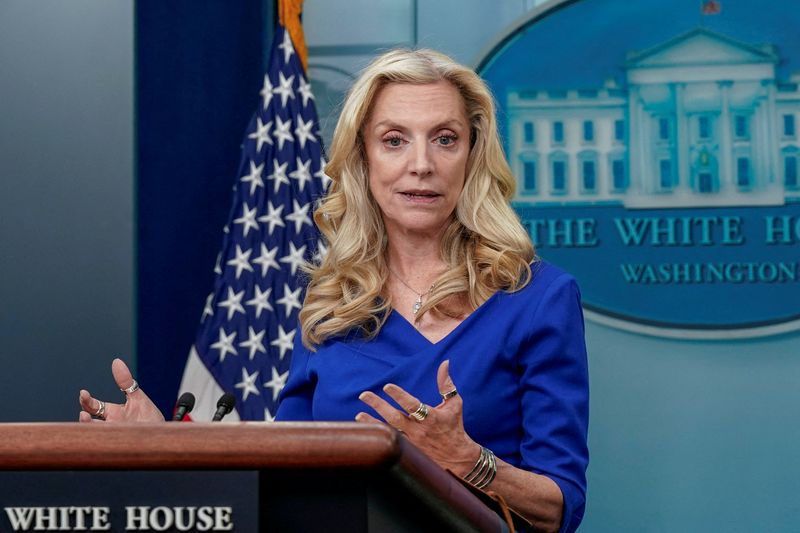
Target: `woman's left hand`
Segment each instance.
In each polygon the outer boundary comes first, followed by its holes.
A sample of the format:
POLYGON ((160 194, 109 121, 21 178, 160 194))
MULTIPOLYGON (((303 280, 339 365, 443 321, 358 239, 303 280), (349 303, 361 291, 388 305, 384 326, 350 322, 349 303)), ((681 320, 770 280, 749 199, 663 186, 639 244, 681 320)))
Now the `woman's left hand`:
POLYGON ((87 390, 81 390, 79 394, 79 402, 82 410, 79 414, 79 422, 107 421, 112 422, 164 422, 164 417, 156 406, 149 398, 134 379, 128 367, 121 359, 117 358, 112 361, 112 374, 117 385, 126 395, 126 400, 124 404, 105 402, 93 397, 87 390))
MULTIPOLYGON (((405 412, 399 410, 384 399, 369 391, 362 392, 359 399, 371 407, 390 425, 403 433, 418 447, 441 466, 462 477, 468 474, 475 464, 480 454, 480 446, 466 434, 463 424, 463 403, 460 395, 451 393, 457 389, 449 375, 449 361, 444 361, 437 370, 437 387, 444 400, 435 407, 427 406, 427 415, 421 420, 411 416, 421 405, 420 401, 397 385, 387 384, 382 388, 405 412)), ((374 417, 364 412, 359 412, 355 419, 360 422, 381 422, 374 417)))

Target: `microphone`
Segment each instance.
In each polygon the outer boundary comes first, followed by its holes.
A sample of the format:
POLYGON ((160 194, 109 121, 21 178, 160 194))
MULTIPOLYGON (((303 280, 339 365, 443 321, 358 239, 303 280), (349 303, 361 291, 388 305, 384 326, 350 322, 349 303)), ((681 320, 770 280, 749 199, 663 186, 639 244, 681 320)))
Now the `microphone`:
POLYGON ((231 412, 235 405, 236 399, 233 395, 229 393, 224 393, 220 398, 217 403, 217 409, 214 415, 213 414, 212 422, 221 421, 224 416, 231 412))
POLYGON ((182 421, 188 413, 192 411, 196 400, 194 395, 189 392, 185 392, 179 397, 174 415, 172 421, 182 421))

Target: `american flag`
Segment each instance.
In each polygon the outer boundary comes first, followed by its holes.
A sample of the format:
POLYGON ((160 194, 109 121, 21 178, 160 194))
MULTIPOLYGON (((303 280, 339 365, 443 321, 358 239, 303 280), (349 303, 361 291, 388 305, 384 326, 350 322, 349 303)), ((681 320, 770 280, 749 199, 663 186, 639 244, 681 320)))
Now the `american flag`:
POLYGON ((214 290, 207 298, 198 334, 185 369, 180 392, 192 392, 198 397, 191 419, 208 421, 215 411, 217 398, 224 392, 234 393, 237 400, 236 411, 225 420, 271 420, 275 414, 278 395, 286 381, 304 288, 301 267, 304 262, 318 260, 325 251, 311 217, 314 202, 322 196, 329 180, 324 173, 324 161, 318 119, 310 86, 289 34, 283 26, 279 26, 274 37, 268 71, 264 78, 260 105, 250 122, 243 142, 241 162, 233 196, 233 206, 223 233, 223 244, 215 268, 214 290))

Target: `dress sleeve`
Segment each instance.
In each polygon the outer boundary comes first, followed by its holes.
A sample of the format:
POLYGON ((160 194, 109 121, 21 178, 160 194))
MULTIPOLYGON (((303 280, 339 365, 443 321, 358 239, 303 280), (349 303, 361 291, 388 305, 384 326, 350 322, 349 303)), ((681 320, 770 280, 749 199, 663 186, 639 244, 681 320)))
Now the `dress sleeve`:
POLYGON ((316 380, 310 373, 308 364, 311 353, 302 343, 300 331, 298 326, 294 344, 288 379, 279 397, 279 404, 275 417, 276 421, 313 421, 312 402, 313 396, 316 385, 316 380))
POLYGON ((553 280, 546 289, 534 312, 529 335, 520 347, 519 360, 522 388, 523 434, 521 449, 523 467, 552 479, 559 487, 563 495, 563 512, 561 532, 573 532, 579 525, 584 515, 588 456, 587 438, 588 424, 588 369, 579 289, 574 279, 569 274, 562 274, 553 280))

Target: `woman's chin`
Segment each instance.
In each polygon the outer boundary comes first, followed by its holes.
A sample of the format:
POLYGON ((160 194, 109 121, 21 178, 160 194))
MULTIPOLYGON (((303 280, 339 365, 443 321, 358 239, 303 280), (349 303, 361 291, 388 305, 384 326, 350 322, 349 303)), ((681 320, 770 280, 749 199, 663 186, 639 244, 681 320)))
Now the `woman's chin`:
POLYGON ((414 217, 413 219, 400 221, 395 224, 387 225, 387 231, 390 237, 394 234, 398 236, 416 236, 437 239, 443 234, 448 224, 449 219, 418 217, 414 217))

